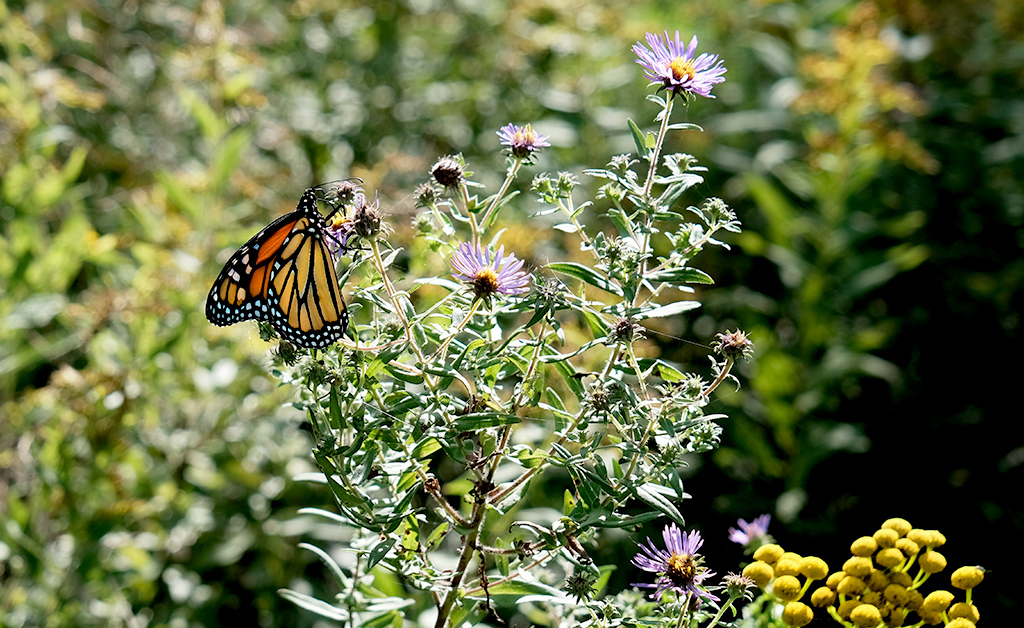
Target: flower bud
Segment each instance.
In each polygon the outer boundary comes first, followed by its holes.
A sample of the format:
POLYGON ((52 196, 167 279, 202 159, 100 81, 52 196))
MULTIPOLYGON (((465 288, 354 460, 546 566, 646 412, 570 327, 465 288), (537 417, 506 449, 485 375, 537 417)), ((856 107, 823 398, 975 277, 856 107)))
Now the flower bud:
POLYGON ((854 556, 861 557, 869 557, 874 553, 878 546, 876 540, 872 537, 865 536, 857 539, 851 546, 851 552, 854 556))
POLYGON ((891 548, 895 546, 896 541, 900 538, 899 534, 896 530, 889 528, 882 528, 875 532, 873 536, 879 547, 886 548, 891 548))
POLYGON ((770 564, 774 563, 785 553, 782 547, 776 544, 767 544, 761 546, 754 552, 753 557, 756 560, 770 564))
POLYGON ((954 587, 961 589, 970 589, 976 586, 982 582, 984 578, 984 570, 979 567, 973 566, 965 566, 954 571, 951 577, 951 582, 954 587))
POLYGON ((881 527, 892 529, 898 533, 901 537, 906 535, 912 528, 911 524, 907 520, 900 518, 891 518, 884 522, 881 527))
POLYGON ((937 573, 943 570, 946 566, 947 562, 944 556, 938 552, 929 549, 919 556, 919 564, 921 569, 927 573, 937 573))
POLYGON ((974 623, 978 623, 980 616, 977 607, 972 604, 964 602, 960 602, 953 605, 948 612, 948 616, 952 619, 957 618, 964 618, 969 620, 974 623))
POLYGON ((803 557, 799 564, 799 568, 800 574, 810 580, 820 580, 825 578, 828 574, 828 565, 820 558, 813 556, 803 557))
POLYGON ((860 628, 873 628, 877 626, 881 623, 881 616, 878 608, 870 604, 862 604, 851 610, 850 621, 860 628))
POLYGON ((762 589, 772 580, 774 573, 771 566, 764 561, 758 560, 746 566, 743 570, 743 575, 751 579, 758 587, 762 589))
POLYGON ((826 586, 823 586, 818 588, 812 593, 811 600, 812 605, 816 607, 825 607, 830 606, 836 601, 836 593, 831 589, 826 586))
POLYGON ((785 602, 794 601, 800 597, 801 589, 801 585, 798 579, 791 575, 783 575, 777 577, 773 585, 772 591, 776 597, 785 602))
POLYGON ((810 623, 813 618, 813 613, 812 609, 802 602, 792 601, 787 603, 783 611, 782 618, 784 623, 795 628, 800 628, 810 623))
POLYGON ((952 593, 944 590, 936 590, 926 596, 922 605, 921 610, 937 613, 941 613, 947 609, 951 603, 954 597, 952 593))

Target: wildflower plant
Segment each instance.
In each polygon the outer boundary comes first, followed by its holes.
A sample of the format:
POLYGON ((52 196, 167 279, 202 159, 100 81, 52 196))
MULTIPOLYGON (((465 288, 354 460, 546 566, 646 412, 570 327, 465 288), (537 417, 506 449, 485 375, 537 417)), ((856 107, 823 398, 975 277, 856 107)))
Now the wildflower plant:
POLYGON ((304 477, 324 484, 333 497, 333 509, 304 509, 343 531, 349 551, 341 556, 307 543, 337 579, 338 594, 330 600, 287 589, 281 594, 317 614, 353 625, 398 625, 404 615, 438 627, 501 623, 512 606, 538 623, 571 626, 670 626, 720 623, 735 601, 748 597, 750 580, 737 574, 720 581, 700 554, 700 533, 683 531, 686 494, 679 471, 685 457, 716 448, 725 416, 705 411, 713 390, 730 378, 736 360, 749 358, 753 346, 744 333, 723 331, 709 351, 710 365, 678 365, 638 350, 652 320, 679 317, 700 306, 693 287, 714 282, 693 264, 696 255, 740 227, 735 215, 720 199, 699 200, 692 193, 705 171, 690 154, 661 154, 673 130, 700 130, 696 125, 669 123, 676 97, 707 96, 726 68, 717 58, 694 57, 695 38, 687 48, 672 44, 638 56, 648 75, 672 69, 688 76, 663 80, 655 133, 628 121, 638 154, 614 156, 603 168, 581 169, 583 178, 599 186, 593 199, 580 202, 584 187, 576 175, 540 173, 530 186, 536 201, 524 202, 512 185, 550 143, 529 125, 505 125, 497 134, 507 153, 507 170, 499 189, 484 196, 461 155, 440 157, 416 192, 415 234, 436 257, 437 275, 412 276, 398 263, 408 243, 390 240, 386 214, 360 190, 338 189, 336 201, 347 208, 332 227, 346 258, 340 266, 353 323, 340 344, 320 352, 277 351, 273 365, 274 374, 297 389, 296 405, 307 414, 314 440, 313 457, 321 472, 304 477), (533 219, 560 215, 559 231, 576 233, 582 245, 571 261, 529 264, 530 251, 512 250, 495 227, 512 209, 536 208, 533 219), (660 519, 666 521, 663 549, 648 540, 631 565, 595 565, 590 547, 660 519), (605 591, 612 570, 631 569, 627 577, 650 576, 638 586, 656 590, 652 599, 635 590, 605 591), (532 489, 558 501, 560 512, 526 495, 532 489))

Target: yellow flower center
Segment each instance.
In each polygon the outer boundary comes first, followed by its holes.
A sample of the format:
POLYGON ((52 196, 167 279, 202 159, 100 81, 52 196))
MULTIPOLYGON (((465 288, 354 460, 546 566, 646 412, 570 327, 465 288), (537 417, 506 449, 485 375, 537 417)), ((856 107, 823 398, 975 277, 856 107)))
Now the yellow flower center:
POLYGON ((684 586, 692 583, 696 571, 696 567, 690 555, 673 553, 667 561, 667 567, 665 574, 676 586, 684 586))
POLYGON ((692 80, 695 76, 696 71, 692 60, 688 60, 680 57, 676 57, 669 63, 669 67, 672 72, 674 79, 678 81, 688 80, 692 80))
POLYGON ((473 283, 474 290, 477 296, 485 297, 498 292, 499 285, 497 273, 490 267, 478 270, 474 278, 473 283))
POLYGON ((532 145, 536 138, 536 134, 532 129, 530 124, 526 124, 524 128, 516 131, 512 138, 513 144, 532 145))

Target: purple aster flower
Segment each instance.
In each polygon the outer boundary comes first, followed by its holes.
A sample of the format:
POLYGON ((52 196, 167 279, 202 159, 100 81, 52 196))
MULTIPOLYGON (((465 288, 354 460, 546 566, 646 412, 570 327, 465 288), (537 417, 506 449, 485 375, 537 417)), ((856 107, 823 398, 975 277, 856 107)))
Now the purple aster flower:
POLYGON ((740 529, 732 528, 729 529, 729 539, 734 542, 746 546, 754 542, 761 543, 767 535, 767 531, 771 518, 770 514, 763 514, 750 523, 748 523, 743 519, 739 519, 737 523, 740 529))
POLYGON ((328 202, 336 210, 327 222, 327 228, 325 241, 335 262, 343 255, 347 254, 350 249, 350 242, 352 237, 357 234, 355 222, 345 211, 345 205, 349 204, 359 207, 366 205, 366 199, 362 191, 356 191, 346 199, 336 197, 333 201, 328 197, 328 202))
POLYGON ((510 123, 500 129, 497 133, 503 145, 508 146, 511 154, 518 159, 527 159, 542 148, 550 146, 547 141, 548 137, 534 131, 530 124, 520 127, 510 123))
POLYGON ((471 286, 477 298, 489 301, 490 297, 498 293, 509 295, 521 294, 527 291, 530 281, 530 275, 522 270, 524 264, 523 260, 519 260, 512 254, 504 256, 504 247, 500 246, 496 254, 488 247, 475 246, 467 242, 462 244, 450 260, 453 271, 453 276, 471 286))
POLYGON ((686 92, 710 98, 716 98, 710 93, 713 86, 726 80, 722 76, 727 70, 718 55, 703 53, 694 59, 694 54, 699 41, 695 35, 688 45, 684 47, 677 30, 674 41, 670 39, 666 30, 664 39, 653 33, 646 33, 646 40, 649 48, 638 42, 631 48, 637 56, 637 63, 644 68, 646 76, 654 83, 661 83, 663 88, 673 93, 686 92))
POLYGON ((687 533, 681 531, 673 522, 663 530, 663 537, 667 550, 657 549, 649 537, 646 544, 637 544, 641 551, 633 557, 632 564, 640 569, 657 574, 658 578, 654 584, 639 583, 633 586, 657 589, 650 597, 659 598, 667 591, 671 590, 687 597, 703 598, 714 601, 719 599, 702 587, 703 580, 715 574, 703 566, 703 557, 697 553, 703 542, 698 531, 687 533))

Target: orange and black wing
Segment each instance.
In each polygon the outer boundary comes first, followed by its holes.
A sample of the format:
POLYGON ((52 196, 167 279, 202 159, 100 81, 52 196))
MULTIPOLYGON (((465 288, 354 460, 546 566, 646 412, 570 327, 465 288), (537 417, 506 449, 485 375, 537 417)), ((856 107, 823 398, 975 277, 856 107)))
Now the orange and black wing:
POLYGON ((224 326, 247 320, 267 321, 286 340, 300 347, 321 348, 332 344, 341 337, 348 323, 348 315, 342 298, 332 257, 326 242, 326 223, 318 208, 315 188, 308 188, 303 195, 296 210, 276 220, 254 236, 231 257, 214 283, 207 300, 206 316, 214 325, 224 326))

